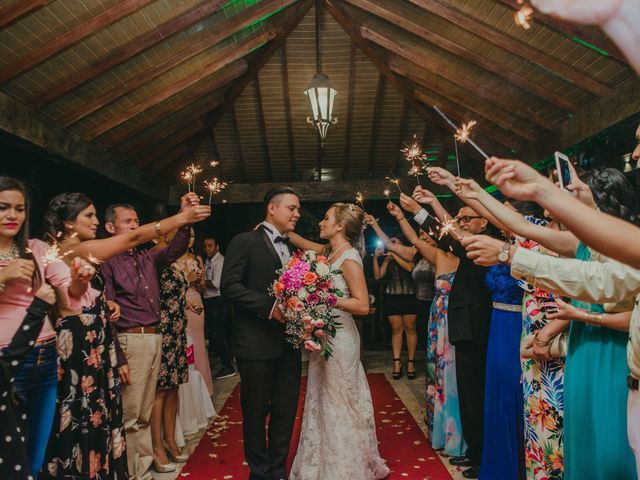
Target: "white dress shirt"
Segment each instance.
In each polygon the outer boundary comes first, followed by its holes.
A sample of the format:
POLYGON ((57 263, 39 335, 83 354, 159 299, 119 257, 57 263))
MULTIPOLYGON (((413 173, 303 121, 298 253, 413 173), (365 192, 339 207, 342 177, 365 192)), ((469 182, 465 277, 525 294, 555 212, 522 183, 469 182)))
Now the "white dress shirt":
POLYGON ((221 295, 220 290, 221 275, 222 273, 224 261, 224 256, 218 251, 211 259, 207 258, 205 261, 205 281, 212 282, 213 287, 206 286, 203 296, 205 298, 219 297, 221 295))
POLYGON ((279 237, 287 238, 286 234, 282 234, 278 231, 276 227, 266 221, 261 224, 265 227, 264 229, 270 240, 277 254, 279 255, 282 265, 285 265, 288 261, 290 257, 290 252, 288 246, 286 242, 276 242, 275 239, 279 237))

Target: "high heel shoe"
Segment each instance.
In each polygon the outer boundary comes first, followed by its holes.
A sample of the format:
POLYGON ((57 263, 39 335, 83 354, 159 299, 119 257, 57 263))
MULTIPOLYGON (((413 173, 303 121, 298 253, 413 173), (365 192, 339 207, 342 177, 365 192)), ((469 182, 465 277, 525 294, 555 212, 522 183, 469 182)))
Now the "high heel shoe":
POLYGON ((414 365, 414 371, 410 372, 407 364, 407 379, 412 380, 416 378, 415 365, 415 360, 408 360, 408 363, 410 363, 414 365))
POLYGON ((176 471, 178 467, 174 463, 162 464, 158 463, 154 458, 153 463, 153 467, 156 472, 161 473, 167 473, 174 472, 176 471))
POLYGON ((169 459, 173 462, 179 463, 183 463, 187 462, 190 457, 188 454, 180 452, 180 449, 176 450, 180 453, 175 454, 173 450, 168 444, 167 442, 164 442, 165 451, 167 452, 169 459))
MULTIPOLYGON (((392 377, 394 380, 398 380, 402 377, 403 373, 403 368, 401 364, 400 366, 400 370, 398 371, 392 371, 392 377)), ((401 359, 399 358, 394 358, 393 361, 396 362, 401 362, 401 359)))

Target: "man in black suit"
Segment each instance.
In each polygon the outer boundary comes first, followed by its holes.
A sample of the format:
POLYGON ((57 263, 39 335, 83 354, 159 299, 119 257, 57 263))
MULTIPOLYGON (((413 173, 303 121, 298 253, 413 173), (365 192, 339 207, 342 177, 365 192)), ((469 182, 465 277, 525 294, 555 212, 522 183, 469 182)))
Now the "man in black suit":
MULTIPOLYGON (((467 446, 466 456, 462 458, 452 458, 449 462, 456 466, 469 467, 461 473, 466 478, 478 478, 482 454, 486 354, 492 313, 492 301, 491 294, 485 284, 486 267, 479 266, 467 258, 466 251, 456 239, 462 234, 461 230, 473 235, 485 232, 489 223, 470 207, 466 206, 459 210, 457 224, 453 226, 451 236, 438 244, 442 249, 450 249, 460 261, 449 296, 448 311, 448 332, 449 342, 455 346, 456 375, 462 431, 467 446)), ((430 227, 435 229, 439 226, 417 202, 404 194, 401 198, 402 207, 414 215, 414 220, 426 230, 430 227)), ((428 202, 436 213, 445 211, 435 197, 429 197, 428 202)))
POLYGON ((239 234, 233 238, 227 250, 221 281, 222 294, 234 307, 235 311, 232 322, 232 345, 241 379, 241 400, 245 457, 251 471, 249 480, 275 480, 286 479, 285 467, 296 414, 300 388, 301 362, 300 352, 285 340, 283 314, 267 291, 276 278, 276 271, 288 261, 291 253, 286 234, 294 229, 300 214, 300 203, 297 194, 290 187, 281 187, 268 191, 264 199, 266 211, 265 221, 252 231, 239 234), (268 435, 265 425, 269 415, 268 435))

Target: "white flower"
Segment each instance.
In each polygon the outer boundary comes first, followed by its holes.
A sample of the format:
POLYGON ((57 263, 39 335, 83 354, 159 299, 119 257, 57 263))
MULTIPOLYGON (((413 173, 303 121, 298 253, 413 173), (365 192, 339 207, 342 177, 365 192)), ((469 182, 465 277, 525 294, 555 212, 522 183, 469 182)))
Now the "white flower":
POLYGON ((323 263, 318 263, 316 266, 316 273, 320 276, 325 276, 329 274, 330 270, 329 266, 327 264, 323 263))
POLYGON ((67 360, 72 353, 73 349, 73 335, 71 331, 66 329, 62 329, 58 334, 57 341, 57 348, 59 357, 63 360, 67 360))
POLYGON ((305 252, 305 254, 308 258, 309 260, 314 261, 315 261, 317 256, 316 252, 312 250, 309 250, 305 252))
POLYGON ((300 288, 297 293, 297 297, 301 300, 304 300, 309 294, 309 293, 306 288, 300 288))

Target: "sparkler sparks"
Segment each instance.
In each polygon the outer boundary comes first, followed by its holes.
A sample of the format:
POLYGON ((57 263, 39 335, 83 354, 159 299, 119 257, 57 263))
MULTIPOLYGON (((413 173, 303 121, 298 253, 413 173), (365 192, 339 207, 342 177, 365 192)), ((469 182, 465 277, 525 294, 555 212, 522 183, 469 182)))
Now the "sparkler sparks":
POLYGON ((59 245, 56 241, 45 253, 42 258, 42 262, 45 267, 52 264, 63 260, 67 256, 72 253, 72 249, 62 254, 59 245))
POLYGON ((462 125, 461 127, 457 129, 454 135, 455 139, 462 143, 466 143, 469 139, 473 127, 478 123, 474 120, 472 120, 467 123, 462 125))
POLYGON ((402 148, 401 151, 404 155, 406 160, 413 163, 414 162, 419 161, 421 162, 426 159, 426 156, 423 152, 421 147, 417 141, 416 135, 414 133, 413 139, 413 143, 402 148))
POLYGON ((220 165, 220 163, 221 162, 213 160, 215 161, 211 161, 210 164, 211 167, 216 167, 220 165))
POLYGON ((227 182, 220 181, 216 176, 210 181, 205 181, 204 184, 205 188, 209 190, 209 200, 208 204, 211 206, 212 196, 218 194, 225 189, 228 184, 227 182))
POLYGON ((534 9, 528 4, 523 1, 525 0, 518 0, 518 3, 523 6, 514 14, 514 19, 516 24, 526 29, 530 29, 533 17, 534 9))
POLYGON ((357 205, 358 203, 364 212, 366 213, 366 211, 364 205, 364 196, 361 192, 357 192, 355 197, 357 205))
POLYGON ((383 192, 383 193, 389 202, 391 200, 390 197, 390 189, 385 189, 383 192))
POLYGON ((399 193, 402 194, 403 192, 400 186, 400 180, 394 177, 385 177, 385 179, 391 183, 395 184, 397 188, 399 193))
POLYGON ((195 181, 196 175, 202 172, 202 168, 198 165, 191 163, 186 169, 186 170, 181 172, 180 176, 183 181, 187 182, 188 186, 189 192, 195 191, 195 181))

